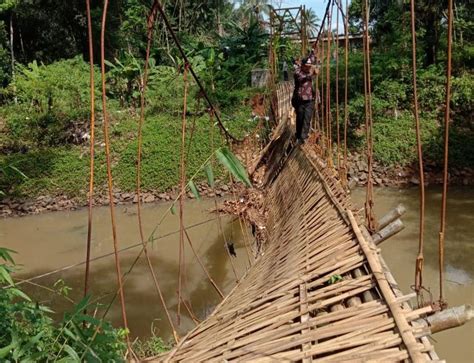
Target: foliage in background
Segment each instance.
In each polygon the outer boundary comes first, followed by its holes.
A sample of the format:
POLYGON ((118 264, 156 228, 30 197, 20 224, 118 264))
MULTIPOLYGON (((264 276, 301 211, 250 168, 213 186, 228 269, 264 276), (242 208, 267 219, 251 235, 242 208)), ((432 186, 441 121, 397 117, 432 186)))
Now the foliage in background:
POLYGON ((12 99, 15 93, 19 104, 12 103, 0 109, 0 114, 5 120, 5 127, 9 137, 1 146, 11 148, 13 151, 32 147, 55 146, 70 143, 80 143, 82 135, 77 134, 76 130, 88 122, 89 118, 89 67, 77 56, 72 59, 58 62, 48 65, 40 65, 35 61, 26 66, 18 66, 18 72, 15 82, 1 92, 6 99, 12 99))

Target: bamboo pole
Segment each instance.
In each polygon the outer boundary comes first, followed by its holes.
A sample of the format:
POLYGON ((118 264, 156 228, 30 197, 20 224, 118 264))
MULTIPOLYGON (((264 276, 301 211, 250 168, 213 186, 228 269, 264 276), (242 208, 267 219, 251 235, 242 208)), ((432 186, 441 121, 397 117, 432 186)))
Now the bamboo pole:
POLYGON ((411 329, 403 314, 401 309, 385 277, 380 261, 378 260, 374 251, 368 244, 363 236, 355 219, 351 211, 347 209, 347 213, 355 234, 367 259, 372 272, 377 280, 381 292, 391 311, 396 323, 403 341, 412 359, 415 363, 424 361, 423 357, 420 352, 417 342, 411 331, 411 329))

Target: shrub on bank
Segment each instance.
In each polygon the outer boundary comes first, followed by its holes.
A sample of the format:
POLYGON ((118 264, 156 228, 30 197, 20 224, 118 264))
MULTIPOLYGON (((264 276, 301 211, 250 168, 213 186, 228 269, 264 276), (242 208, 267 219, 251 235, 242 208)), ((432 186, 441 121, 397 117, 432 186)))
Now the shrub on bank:
POLYGON ((79 303, 56 324, 49 316, 52 312, 49 308, 34 301, 28 296, 14 283, 11 274, 16 267, 11 255, 12 251, 0 247, 0 361, 5 362, 41 362, 45 361, 76 362, 80 361, 95 362, 124 362, 124 356, 126 349, 126 345, 124 341, 125 331, 121 329, 115 329, 109 322, 84 314, 84 308, 93 309, 89 306, 89 299, 85 298, 79 303))
POLYGON ((56 146, 71 143, 80 143, 87 130, 87 124, 89 117, 89 66, 79 57, 61 61, 48 65, 38 65, 35 61, 27 66, 18 65, 18 74, 14 83, 10 84, 3 92, 4 96, 10 100, 9 104, 2 106, 1 115, 5 120, 5 129, 9 137, 7 147, 17 150, 23 148, 56 146), (17 105, 12 101, 16 97, 17 105))

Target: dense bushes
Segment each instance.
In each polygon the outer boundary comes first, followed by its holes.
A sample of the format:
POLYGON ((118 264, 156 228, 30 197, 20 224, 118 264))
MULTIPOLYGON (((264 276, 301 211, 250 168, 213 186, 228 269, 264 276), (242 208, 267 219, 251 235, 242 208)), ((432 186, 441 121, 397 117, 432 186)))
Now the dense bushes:
MULTIPOLYGON (((379 74, 375 77, 379 80, 373 82, 372 107, 374 126, 374 153, 376 160, 385 165, 407 165, 416 161, 416 137, 414 129, 415 125, 413 113, 413 90, 411 82, 411 76, 408 72, 405 77, 395 79, 387 75, 379 74)), ((429 67, 420 69, 418 73, 418 96, 424 155, 425 159, 431 163, 441 165, 443 158, 443 131, 446 78, 442 67, 433 65, 429 67)), ((474 125, 472 117, 474 106, 473 96, 474 82, 474 76, 468 72, 463 72, 452 76, 451 122, 450 131, 450 166, 455 167, 474 167, 474 160, 471 156, 473 152, 471 147, 474 136, 474 125)), ((349 148, 357 150, 361 150, 365 143, 365 112, 363 90, 363 84, 357 76, 351 75, 351 95, 349 99, 349 118, 350 122, 349 137, 349 148)), ((374 56, 374 62, 381 61, 383 57, 374 56)), ((357 62, 359 56, 355 56, 357 62)))
POLYGON ((69 143, 78 143, 85 133, 78 130, 85 130, 89 117, 89 67, 81 58, 77 57, 48 65, 39 65, 35 62, 25 66, 18 66, 18 72, 15 82, 11 84, 3 92, 5 99, 17 98, 18 104, 12 102, 2 107, 0 114, 5 120, 8 137, 7 147, 18 149, 22 146, 54 146, 69 143))

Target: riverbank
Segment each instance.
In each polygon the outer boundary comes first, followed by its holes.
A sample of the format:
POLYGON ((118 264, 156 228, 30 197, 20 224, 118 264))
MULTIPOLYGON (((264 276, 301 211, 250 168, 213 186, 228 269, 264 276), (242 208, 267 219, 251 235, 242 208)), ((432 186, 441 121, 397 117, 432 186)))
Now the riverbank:
MULTIPOLYGON (((65 211, 73 211, 88 207, 88 201, 78 197, 71 197, 63 194, 55 196, 41 195, 33 199, 20 199, 7 197, 0 201, 0 217, 20 217, 30 215, 35 215, 48 212, 65 211)), ((195 184, 201 196, 207 198, 222 197, 229 195, 234 191, 235 187, 222 182, 216 179, 216 184, 213 189, 205 183, 195 184)), ((151 204, 161 202, 175 201, 179 194, 177 186, 165 192, 155 191, 145 191, 141 193, 141 201, 145 204, 151 204)), ((138 203, 138 197, 135 192, 126 192, 114 190, 114 205, 133 205, 138 203)), ((94 207, 109 206, 109 195, 103 192, 94 197, 94 207)), ((192 199, 196 199, 196 195, 188 191, 185 198, 192 199)))
MULTIPOLYGON (((418 165, 390 166, 384 166, 375 161, 373 167, 373 180, 375 186, 398 187, 406 187, 420 184, 418 165)), ((352 153, 348 155, 348 168, 347 172, 349 182, 355 185, 363 186, 367 184, 368 176, 368 166, 365 155, 358 153, 352 153)), ((470 185, 474 185, 474 168, 468 167, 450 169, 448 177, 450 185, 466 186, 470 185)), ((433 163, 425 163, 424 168, 424 181, 425 185, 439 185, 443 183, 443 171, 441 167, 433 163)))
MULTIPOLYGON (((6 197, 0 201, 0 217, 18 217, 56 211, 70 211, 88 207, 88 200, 83 197, 71 197, 65 194, 52 195, 44 194, 34 198, 24 198, 6 197)), ((373 177, 374 185, 380 187, 389 187, 404 188, 420 184, 417 166, 404 166, 386 167, 374 161, 373 177)), ((351 185, 366 186, 368 175, 368 167, 365 155, 351 152, 348 156, 348 180, 351 185)), ((204 197, 223 197, 242 190, 238 187, 217 178, 215 187, 211 188, 207 183, 195 183, 200 195, 204 197)), ((157 190, 148 190, 141 193, 142 203, 148 204, 171 201, 175 200, 179 194, 176 186, 165 191, 157 190)), ((464 186, 474 185, 474 168, 465 167, 465 168, 451 170, 449 174, 449 185, 464 186)), ((425 185, 442 185, 443 177, 442 171, 438 166, 431 164, 425 164, 425 185)), ((132 205, 138 203, 138 198, 135 192, 117 190, 113 191, 115 205, 132 205)), ((103 190, 94 197, 94 206, 109 206, 109 199, 107 191, 103 190)), ((196 196, 192 193, 187 191, 186 198, 195 200, 196 196)))

